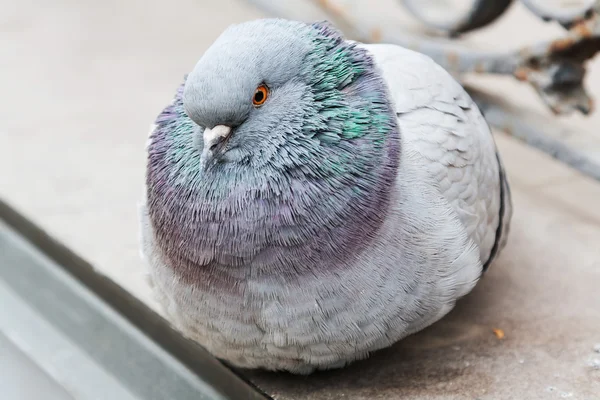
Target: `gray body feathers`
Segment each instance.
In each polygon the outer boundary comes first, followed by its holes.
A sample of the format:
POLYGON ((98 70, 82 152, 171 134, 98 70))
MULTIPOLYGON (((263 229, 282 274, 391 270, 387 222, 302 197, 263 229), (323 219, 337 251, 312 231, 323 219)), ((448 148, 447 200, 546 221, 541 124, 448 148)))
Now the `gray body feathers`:
POLYGON ((481 276, 484 264, 504 247, 511 214, 510 192, 501 172, 492 135, 480 112, 461 86, 445 71, 426 56, 392 45, 359 45, 374 59, 377 73, 383 78, 396 120, 400 143, 397 159, 397 174, 389 185, 389 193, 381 212, 381 224, 364 240, 369 244, 358 251, 348 250, 343 265, 308 269, 308 273, 289 274, 281 273, 264 274, 248 264, 237 265, 220 274, 216 269, 200 285, 185 272, 168 264, 164 246, 159 244, 146 199, 140 206, 142 249, 154 290, 168 317, 184 334, 197 341, 215 355, 241 367, 287 370, 296 373, 339 367, 368 355, 428 326, 448 313, 459 298, 471 290, 481 276))

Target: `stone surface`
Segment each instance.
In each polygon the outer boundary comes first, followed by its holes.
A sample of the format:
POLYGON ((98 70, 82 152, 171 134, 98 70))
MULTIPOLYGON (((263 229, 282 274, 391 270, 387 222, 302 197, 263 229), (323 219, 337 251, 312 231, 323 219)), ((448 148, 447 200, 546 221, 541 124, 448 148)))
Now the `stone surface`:
MULTIPOLYGON (((142 266, 138 255, 136 203, 140 195, 144 169, 144 145, 150 123, 163 106, 169 102, 181 78, 224 27, 234 22, 258 17, 262 14, 238 0, 181 0, 174 4, 157 1, 82 1, 0 0, 0 89, 0 195, 91 262, 104 273, 156 308, 142 275, 142 266)), ((600 372, 597 349, 600 339, 600 185, 499 132, 496 136, 507 168, 515 202, 514 224, 506 251, 472 293, 461 301, 449 316, 423 332, 346 369, 303 377, 249 371, 247 375, 277 399, 562 399, 600 399, 600 372), (506 336, 500 341, 491 330, 502 329, 506 336)), ((524 40, 520 29, 514 29, 515 20, 526 24, 532 42, 551 33, 551 28, 532 19, 518 6, 499 22, 483 31, 478 41, 507 48, 524 40)), ((535 96, 525 86, 494 78, 478 81, 506 91, 515 101, 542 112, 535 96)), ((590 150, 598 143, 594 127, 600 112, 588 119, 573 117, 561 119, 587 129, 574 139, 590 150)), ((600 93, 600 67, 596 61, 589 76, 592 93, 600 93)))

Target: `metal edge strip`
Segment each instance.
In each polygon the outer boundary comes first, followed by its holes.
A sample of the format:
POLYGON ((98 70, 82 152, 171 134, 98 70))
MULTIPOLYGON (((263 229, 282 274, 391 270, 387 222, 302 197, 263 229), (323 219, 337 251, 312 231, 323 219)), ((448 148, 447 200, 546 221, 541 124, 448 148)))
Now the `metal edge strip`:
POLYGON ((72 277, 156 344, 172 356, 192 372, 226 398, 235 400, 242 399, 272 399, 269 395, 255 385, 240 372, 226 366, 197 344, 185 338, 163 318, 134 296, 107 277, 96 272, 93 266, 37 226, 6 202, 0 199, 0 219, 39 251, 57 264, 72 277))

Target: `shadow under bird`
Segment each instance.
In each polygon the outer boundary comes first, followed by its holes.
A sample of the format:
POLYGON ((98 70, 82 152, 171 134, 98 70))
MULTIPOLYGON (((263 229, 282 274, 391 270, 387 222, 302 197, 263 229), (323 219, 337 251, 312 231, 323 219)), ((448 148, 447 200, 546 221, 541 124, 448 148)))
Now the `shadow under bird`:
POLYGON ((367 45, 346 40, 327 22, 311 24, 279 19, 263 19, 230 26, 206 51, 156 121, 147 143, 147 171, 144 197, 140 205, 142 248, 153 289, 168 318, 178 329, 219 358, 239 367, 284 370, 300 374, 347 365, 426 327, 448 314, 459 298, 471 291, 489 264, 504 247, 512 211, 509 189, 490 129, 477 107, 459 83, 427 56, 393 45, 367 45))

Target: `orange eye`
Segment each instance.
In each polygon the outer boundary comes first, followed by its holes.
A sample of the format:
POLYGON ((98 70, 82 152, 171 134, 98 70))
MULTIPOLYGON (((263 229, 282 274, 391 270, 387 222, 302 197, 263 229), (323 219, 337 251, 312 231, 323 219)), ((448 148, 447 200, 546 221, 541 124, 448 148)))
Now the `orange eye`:
POLYGON ((269 93, 269 89, 266 85, 262 84, 262 85, 258 86, 253 96, 253 105, 257 107, 258 107, 264 104, 267 99, 269 93))

